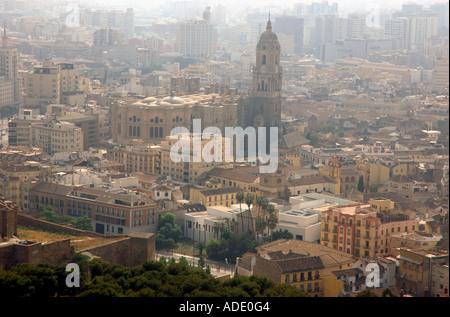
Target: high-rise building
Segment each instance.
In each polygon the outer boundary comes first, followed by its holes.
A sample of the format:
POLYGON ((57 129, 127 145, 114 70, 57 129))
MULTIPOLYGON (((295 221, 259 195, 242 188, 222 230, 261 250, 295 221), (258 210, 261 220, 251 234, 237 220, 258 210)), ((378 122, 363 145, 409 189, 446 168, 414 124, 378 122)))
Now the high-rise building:
POLYGON ((106 27, 119 29, 123 31, 125 39, 131 39, 134 35, 134 13, 132 8, 128 8, 125 12, 123 11, 111 10, 101 10, 85 9, 80 11, 80 24, 82 25, 96 27, 106 28, 106 27))
POLYGON ((19 54, 17 48, 9 47, 7 34, 5 27, 2 38, 2 43, 0 49, 0 108, 5 107, 17 107, 17 110, 21 103, 21 91, 20 82, 18 76, 18 64, 19 54))
POLYGON ((422 13, 413 13, 399 16, 385 22, 385 34, 394 38, 400 38, 404 44, 404 49, 410 49, 414 47, 426 44, 426 40, 438 35, 438 17, 436 13, 432 12, 424 12, 422 13))
POLYGON ((435 62, 435 66, 433 70, 432 87, 433 91, 438 92, 442 92, 446 89, 448 93, 449 85, 449 59, 447 58, 438 58, 435 62))
POLYGON ((282 16, 276 18, 274 24, 274 31, 278 33, 282 33, 288 35, 294 35, 294 54, 300 55, 303 51, 303 40, 304 24, 304 20, 302 17, 288 16, 282 16))
POLYGON ((210 21, 211 17, 210 18, 209 8, 204 13, 204 18, 197 18, 182 22, 178 25, 177 34, 177 51, 184 56, 198 58, 208 58, 216 52, 217 46, 217 30, 212 25, 210 21))

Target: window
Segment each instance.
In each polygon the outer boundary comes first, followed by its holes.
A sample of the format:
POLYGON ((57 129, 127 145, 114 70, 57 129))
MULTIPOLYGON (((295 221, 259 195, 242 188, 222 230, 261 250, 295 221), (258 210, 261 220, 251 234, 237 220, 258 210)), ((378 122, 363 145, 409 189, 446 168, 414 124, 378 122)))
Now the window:
POLYGON ((262 64, 265 65, 266 63, 266 55, 263 55, 262 60, 262 64))

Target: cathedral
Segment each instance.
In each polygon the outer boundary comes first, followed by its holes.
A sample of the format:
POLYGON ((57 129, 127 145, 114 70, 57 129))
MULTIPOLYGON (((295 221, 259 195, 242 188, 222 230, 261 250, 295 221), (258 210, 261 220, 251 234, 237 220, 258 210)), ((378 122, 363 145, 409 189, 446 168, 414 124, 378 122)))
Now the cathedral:
MULTIPOLYGON (((270 17, 265 30, 261 35, 256 48, 256 62, 252 72, 252 88, 247 92, 239 92, 234 88, 224 85, 211 84, 202 91, 194 85, 190 85, 188 90, 178 85, 171 85, 170 89, 163 94, 159 93, 154 96, 118 98, 110 100, 111 122, 110 126, 113 143, 127 144, 134 139, 140 139, 145 143, 151 143, 158 144, 166 138, 175 127, 182 126, 191 131, 193 119, 201 119, 203 129, 210 126, 218 127, 224 135, 224 127, 240 127, 244 129, 248 127, 278 127, 280 133, 281 118, 282 68, 280 64, 280 46, 277 35, 273 32, 270 17)), ((194 83, 194 78, 185 81, 194 83)), ((172 79, 172 83, 179 82, 172 79)), ((269 140, 269 131, 266 138, 269 140)))
POLYGON ((281 104, 282 82, 282 68, 280 64, 280 45, 277 36, 272 30, 271 22, 269 17, 266 29, 261 35, 256 48, 256 64, 253 69, 252 74, 252 88, 248 97, 241 100, 240 110, 242 111, 239 117, 238 125, 244 128, 249 126, 258 127, 280 127, 281 123, 281 104))

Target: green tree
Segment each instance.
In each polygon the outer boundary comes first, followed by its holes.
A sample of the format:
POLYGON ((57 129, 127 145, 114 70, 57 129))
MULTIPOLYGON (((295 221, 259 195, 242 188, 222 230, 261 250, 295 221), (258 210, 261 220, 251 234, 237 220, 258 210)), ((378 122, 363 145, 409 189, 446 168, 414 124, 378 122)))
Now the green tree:
POLYGON ((83 216, 73 219, 71 222, 75 228, 77 228, 83 230, 88 230, 93 231, 93 228, 92 219, 86 216, 83 216))
POLYGON ((275 229, 278 222, 278 219, 275 213, 273 211, 271 214, 270 212, 267 222, 268 226, 272 233, 274 229, 275 229))
POLYGON ((356 297, 379 297, 378 295, 369 289, 367 289, 359 293, 356 297))
POLYGON ((259 215, 256 219, 255 223, 256 231, 259 235, 263 235, 262 234, 266 228, 267 227, 267 223, 264 217, 260 216, 259 215))
POLYGON ((385 288, 387 289, 384 289, 381 296, 384 297, 400 297, 399 295, 393 292, 390 288, 385 288))
POLYGON ((359 178, 358 184, 357 187, 358 191, 363 192, 364 192, 364 182, 362 174, 359 178))
POLYGON ((161 219, 159 223, 157 233, 155 239, 155 245, 157 249, 166 249, 175 248, 176 244, 182 235, 182 231, 180 227, 175 223, 175 215, 172 213, 166 213, 161 219))
POLYGON ((376 193, 378 190, 378 185, 376 184, 371 184, 369 187, 369 192, 372 193, 376 193))

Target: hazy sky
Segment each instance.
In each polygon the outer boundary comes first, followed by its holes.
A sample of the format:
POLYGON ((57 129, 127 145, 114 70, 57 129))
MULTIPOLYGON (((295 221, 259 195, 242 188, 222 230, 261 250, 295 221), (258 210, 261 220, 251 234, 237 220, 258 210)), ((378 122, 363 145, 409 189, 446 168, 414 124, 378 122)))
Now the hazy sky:
MULTIPOLYGON (((216 4, 221 4, 225 6, 234 6, 238 5, 243 7, 248 6, 256 7, 261 6, 281 6, 289 8, 292 8, 295 3, 302 3, 309 4, 313 2, 323 2, 323 0, 77 0, 72 1, 89 4, 93 6, 98 5, 104 6, 109 5, 128 7, 150 7, 159 6, 164 3, 171 2, 178 2, 187 1, 195 4, 204 6, 208 5, 212 6, 216 4)), ((430 4, 448 2, 443 0, 419 0, 415 1, 407 0, 340 0, 328 0, 329 5, 330 3, 337 2, 338 6, 349 7, 364 7, 370 5, 377 4, 385 8, 391 7, 394 8, 401 8, 402 3, 413 3, 422 4, 427 7, 430 4)))

